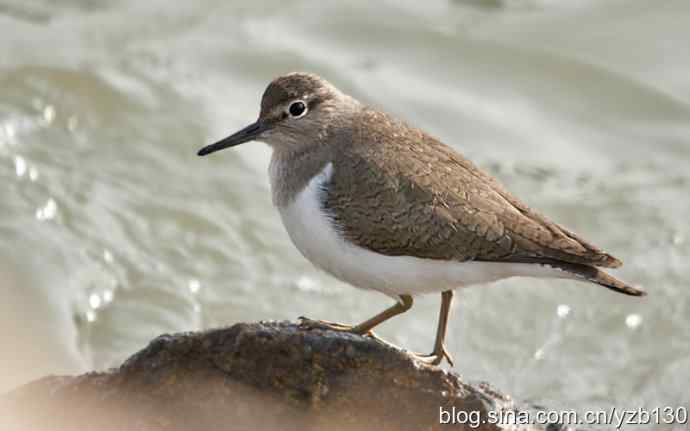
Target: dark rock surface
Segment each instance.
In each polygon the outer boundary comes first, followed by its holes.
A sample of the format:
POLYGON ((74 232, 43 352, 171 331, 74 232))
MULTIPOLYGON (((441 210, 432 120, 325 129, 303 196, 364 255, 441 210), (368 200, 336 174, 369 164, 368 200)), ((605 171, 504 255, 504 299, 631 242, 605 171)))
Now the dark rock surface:
POLYGON ((440 407, 460 418, 464 413, 485 418, 488 411, 514 408, 511 399, 482 384, 468 385, 455 374, 416 362, 403 352, 371 339, 349 334, 317 329, 307 330, 291 322, 262 322, 200 332, 160 336, 118 368, 102 373, 92 373, 71 377, 47 377, 20 387, 0 398, 0 430, 65 430, 94 429, 99 431, 120 430, 414 430, 459 429, 495 430, 500 428, 488 423, 472 429, 469 424, 440 425, 440 407))

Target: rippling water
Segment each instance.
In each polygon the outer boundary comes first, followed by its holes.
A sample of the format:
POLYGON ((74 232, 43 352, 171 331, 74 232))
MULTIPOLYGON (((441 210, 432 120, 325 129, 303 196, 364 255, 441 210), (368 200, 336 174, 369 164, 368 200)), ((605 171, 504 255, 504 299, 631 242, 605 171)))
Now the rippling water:
MULTIPOLYGON (((459 292, 448 344, 465 378, 486 380, 517 397, 557 407, 591 408, 681 405, 690 403, 690 304, 687 284, 690 271, 690 170, 690 2, 600 1, 559 2, 543 0, 396 2, 308 2, 257 1, 241 6, 223 0, 175 5, 165 1, 13 1, 0 1, 0 199, 0 279, 3 297, 0 307, 0 343, 12 352, 0 357, 0 390, 42 375, 113 366, 162 332, 191 330, 257 319, 293 319, 300 315, 350 322, 361 320, 389 305, 386 297, 353 289, 317 272, 293 249, 270 202, 267 180, 268 149, 257 143, 201 160, 195 150, 256 118, 261 91, 272 77, 297 69, 317 72, 351 94, 425 128, 499 176, 519 197, 626 261, 617 275, 646 287, 651 295, 641 301, 575 282, 518 279, 459 292)), ((393 341, 423 352, 431 347, 439 297, 422 297, 413 311, 386 324, 380 332, 393 341)))

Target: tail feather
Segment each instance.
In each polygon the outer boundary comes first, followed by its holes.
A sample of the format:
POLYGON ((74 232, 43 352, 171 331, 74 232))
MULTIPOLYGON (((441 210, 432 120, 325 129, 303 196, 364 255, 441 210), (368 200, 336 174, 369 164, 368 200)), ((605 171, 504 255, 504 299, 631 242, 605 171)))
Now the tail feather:
POLYGON ((592 282, 600 285, 617 292, 633 296, 645 296, 646 292, 636 287, 630 285, 593 266, 563 262, 558 262, 548 263, 548 265, 561 269, 573 275, 575 279, 592 282))

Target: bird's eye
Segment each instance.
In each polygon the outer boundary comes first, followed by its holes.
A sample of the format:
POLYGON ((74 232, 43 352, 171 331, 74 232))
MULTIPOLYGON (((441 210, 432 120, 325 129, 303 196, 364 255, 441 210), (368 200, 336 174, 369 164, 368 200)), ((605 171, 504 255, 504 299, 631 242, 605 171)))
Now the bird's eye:
POLYGON ((298 118, 301 117, 306 114, 307 110, 307 108, 306 104, 302 101, 296 101, 292 103, 291 103, 288 109, 289 114, 294 118, 298 118))

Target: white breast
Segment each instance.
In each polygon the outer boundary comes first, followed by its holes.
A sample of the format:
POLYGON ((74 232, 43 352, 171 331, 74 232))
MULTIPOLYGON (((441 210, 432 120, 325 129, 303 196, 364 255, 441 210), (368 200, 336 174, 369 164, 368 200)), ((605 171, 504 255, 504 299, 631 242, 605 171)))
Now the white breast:
POLYGON ((282 220, 292 241, 302 254, 315 265, 341 280, 359 288, 376 290, 396 298, 400 294, 415 294, 439 292, 473 284, 492 282, 500 279, 517 276, 573 278, 566 273, 549 267, 531 264, 482 262, 456 262, 427 259, 408 256, 385 256, 345 241, 322 208, 324 187, 333 173, 333 164, 328 164, 289 205, 279 208, 282 220))

